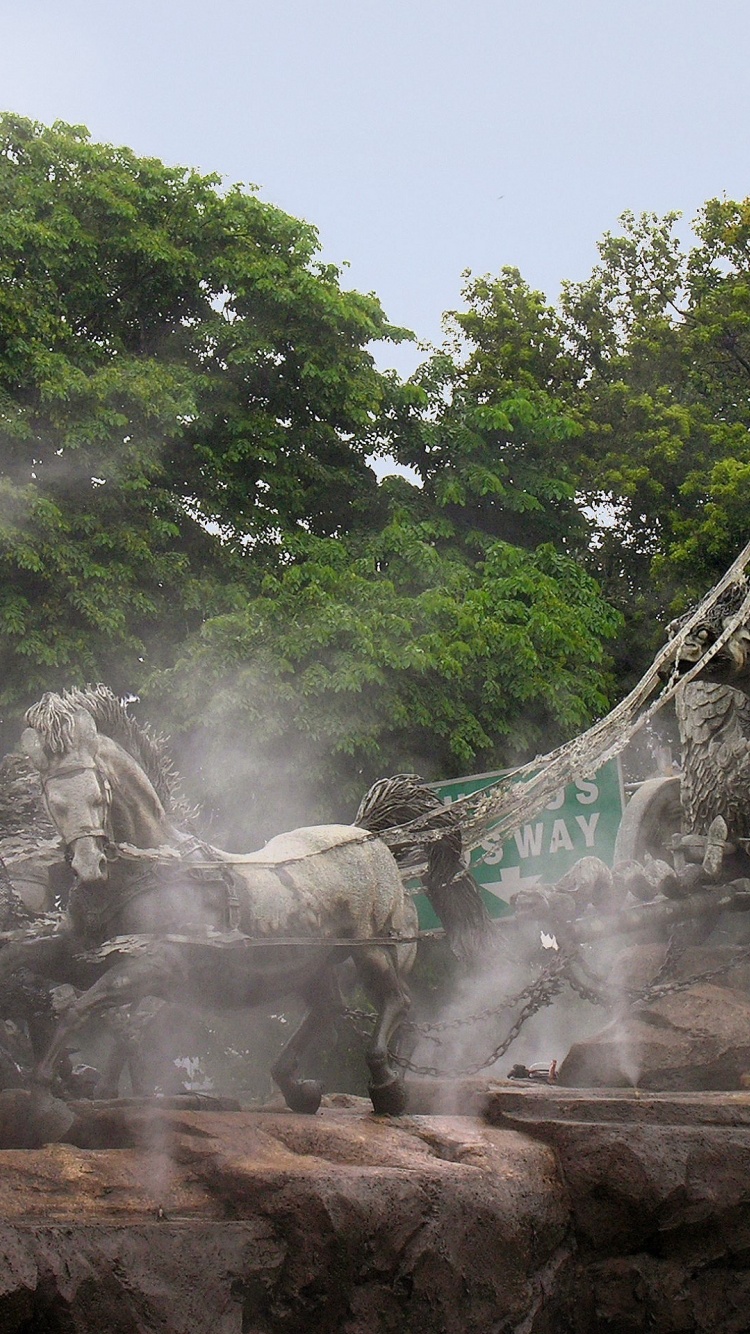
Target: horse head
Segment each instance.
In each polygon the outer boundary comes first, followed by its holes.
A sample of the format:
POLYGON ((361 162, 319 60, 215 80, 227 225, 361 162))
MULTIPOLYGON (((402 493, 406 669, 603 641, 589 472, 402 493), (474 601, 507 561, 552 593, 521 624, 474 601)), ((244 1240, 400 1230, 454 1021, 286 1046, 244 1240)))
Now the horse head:
POLYGON ((72 713, 64 738, 64 747, 52 747, 34 726, 27 727, 21 738, 21 748, 40 773, 43 794, 49 814, 65 845, 66 858, 79 880, 86 883, 102 883, 108 878, 107 845, 112 840, 109 828, 112 796, 110 785, 97 762, 100 739, 94 719, 85 709, 77 709, 72 713))

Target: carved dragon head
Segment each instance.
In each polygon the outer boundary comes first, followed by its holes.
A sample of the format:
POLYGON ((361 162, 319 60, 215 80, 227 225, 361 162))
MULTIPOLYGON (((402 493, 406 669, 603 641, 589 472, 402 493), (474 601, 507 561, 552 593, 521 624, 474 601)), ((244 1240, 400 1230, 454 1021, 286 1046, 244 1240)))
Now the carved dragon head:
MULTIPOLYGON (((691 629, 687 637, 678 645, 662 669, 662 676, 683 675, 702 658, 732 624, 746 599, 750 590, 746 579, 734 583, 721 594, 714 604, 691 629)), ((750 620, 742 619, 730 632, 722 644, 694 679, 709 683, 731 686, 750 695, 750 620)), ((696 611, 694 607, 666 626, 669 639, 676 637, 696 611)))

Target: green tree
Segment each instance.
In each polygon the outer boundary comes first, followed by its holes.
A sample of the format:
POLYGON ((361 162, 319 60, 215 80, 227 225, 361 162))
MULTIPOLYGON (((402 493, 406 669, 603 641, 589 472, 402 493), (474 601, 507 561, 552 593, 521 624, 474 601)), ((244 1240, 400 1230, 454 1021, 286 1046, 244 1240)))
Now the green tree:
POLYGON ((0 121, 0 699, 5 706, 72 679, 102 676, 118 688, 133 690, 207 614, 233 606, 267 561, 276 561, 285 533, 303 530, 322 535, 378 523, 379 491, 366 459, 391 414, 401 411, 395 379, 378 373, 367 347, 371 340, 402 335, 389 327, 376 299, 341 290, 337 269, 319 262, 317 232, 237 186, 224 191, 218 179, 90 141, 85 129, 58 124, 49 128, 6 114, 0 121))
POLYGON ((430 502, 475 556, 489 542, 500 540, 531 550, 547 541, 568 552, 585 550, 588 526, 576 498, 576 477, 570 463, 578 456, 575 441, 581 430, 562 395, 570 367, 559 317, 538 292, 531 290, 515 269, 506 268, 498 278, 469 278, 463 292, 468 308, 445 317, 449 338, 443 350, 431 358, 413 379, 423 395, 421 427, 399 438, 399 459, 417 469, 430 502))
POLYGON ((7 115, 0 120, 0 614, 4 706, 15 706, 42 690, 91 676, 144 695, 148 708, 180 736, 186 766, 209 805, 235 812, 242 842, 299 819, 347 814, 371 778, 392 769, 417 767, 433 777, 525 759, 582 727, 607 705, 604 643, 618 622, 581 566, 589 535, 575 466, 589 419, 568 387, 581 365, 564 320, 512 270, 467 284, 467 309, 452 316, 453 344, 431 359, 409 386, 377 371, 368 348, 373 339, 405 336, 389 326, 376 298, 343 291, 337 269, 320 263, 315 229, 260 201, 252 191, 91 141, 81 127, 38 125, 7 115), (389 449, 419 469, 420 488, 395 480, 379 488, 367 457, 389 449))
POLYGON ((620 234, 607 234, 599 245, 600 259, 587 282, 565 285, 556 309, 509 268, 495 278, 471 279, 464 291, 468 308, 451 316, 452 343, 416 377, 425 394, 425 422, 420 434, 408 437, 400 455, 419 469, 427 492, 452 525, 453 534, 477 547, 490 535, 530 548, 544 540, 577 556, 598 579, 610 603, 622 612, 624 629, 613 650, 619 690, 625 690, 648 664, 666 617, 702 592, 726 567, 747 539, 747 486, 750 457, 750 202, 711 201, 700 211, 693 245, 683 245, 677 233, 678 215, 624 215, 620 234))
POLYGON ((416 768, 427 778, 512 764, 573 734, 607 707, 604 641, 619 623, 579 564, 547 544, 532 552, 496 541, 474 565, 442 543, 440 522, 418 516, 425 500, 398 479, 390 485, 392 518, 382 531, 363 540, 319 539, 307 544, 306 559, 266 576, 260 595, 235 612, 211 618, 187 644, 173 669, 157 674, 146 693, 150 707, 167 717, 189 760, 185 767, 200 777, 202 798, 213 800, 226 821, 219 833, 240 842, 268 836, 294 819, 350 818, 366 787, 379 775, 416 768))
POLYGON ((606 235, 600 246, 600 261, 588 282, 564 287, 560 312, 578 367, 569 401, 582 427, 578 485, 603 518, 594 550, 609 595, 623 603, 636 597, 652 615, 655 599, 666 609, 675 597, 692 598, 721 574, 747 538, 746 482, 750 463, 750 259, 750 204, 708 201, 695 224, 697 243, 686 249, 675 234, 678 215, 624 217, 622 235, 606 235))

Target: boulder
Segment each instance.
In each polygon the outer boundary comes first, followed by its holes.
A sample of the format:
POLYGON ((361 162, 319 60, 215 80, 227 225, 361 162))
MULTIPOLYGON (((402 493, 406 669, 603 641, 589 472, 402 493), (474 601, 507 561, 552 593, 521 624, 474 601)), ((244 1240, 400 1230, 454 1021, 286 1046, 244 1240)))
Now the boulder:
MULTIPOLYGON (((314 1329, 322 1334, 421 1334, 500 1334, 521 1329, 538 1334, 579 1329, 576 1273, 569 1234, 569 1209, 552 1149, 527 1137, 468 1118, 426 1117, 379 1119, 362 1107, 329 1108, 314 1118, 285 1113, 189 1111, 147 1105, 118 1108, 100 1109, 98 1137, 121 1146, 94 1149, 63 1142, 39 1149, 0 1151, 0 1328, 6 1334, 90 1334, 101 1329, 118 1334, 277 1334, 314 1329)), ((84 1141, 97 1119, 93 1108, 73 1132, 84 1141)))
POLYGON ((670 993, 615 1018, 594 1036, 574 1044, 558 1069, 559 1082, 564 1086, 588 1088, 634 1086, 646 1089, 675 1090, 737 1089, 742 1086, 742 1078, 750 1069, 750 998, 736 989, 705 982, 683 991, 670 993))

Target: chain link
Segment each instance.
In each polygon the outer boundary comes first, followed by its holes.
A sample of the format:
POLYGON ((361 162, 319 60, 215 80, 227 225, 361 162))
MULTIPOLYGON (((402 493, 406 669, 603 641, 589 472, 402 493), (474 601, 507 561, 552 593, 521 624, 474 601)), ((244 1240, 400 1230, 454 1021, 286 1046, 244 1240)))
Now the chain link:
POLYGON ((612 1003, 612 994, 606 983, 580 958, 569 959, 566 979, 572 990, 582 999, 593 1005, 607 1007, 612 1003), (574 970, 574 966, 585 974, 585 980, 578 976, 574 970))
POLYGON ((649 983, 642 988, 626 992, 629 1002, 634 1003, 646 1000, 659 999, 667 995, 680 992, 700 983, 711 981, 715 978, 724 975, 734 967, 750 961, 750 946, 736 952, 732 958, 713 968, 683 979, 659 981, 659 974, 649 983))
MULTIPOLYGON (((552 1003, 564 984, 567 959, 558 957, 532 982, 516 995, 504 998, 502 1002, 471 1016, 429 1024, 420 1024, 406 1020, 403 1027, 435 1042, 440 1042, 439 1034, 492 1018, 521 1004, 521 1008, 505 1037, 488 1056, 463 1067, 447 1069, 432 1065, 418 1064, 403 1056, 392 1053, 391 1058, 394 1063, 411 1072, 427 1077, 463 1077, 478 1073, 496 1063, 505 1053, 516 1039, 525 1023, 531 1016, 552 1003)), ((350 1020, 365 1019, 371 1020, 374 1016, 365 1011, 347 1009, 346 1014, 350 1020)))
MULTIPOLYGON (((581 999, 595 1005, 611 1007, 624 1001, 631 1005, 661 998, 723 975, 732 968, 750 960, 750 946, 742 949, 718 966, 682 979, 668 980, 668 975, 683 953, 670 939, 665 960, 652 981, 637 989, 614 987, 598 976, 582 957, 580 949, 571 952, 563 951, 529 984, 514 996, 507 996, 495 1004, 469 1016, 427 1023, 406 1020, 401 1027, 440 1046, 445 1034, 495 1018, 508 1011, 521 1007, 505 1036, 487 1056, 462 1067, 442 1067, 432 1064, 420 1064, 396 1053, 390 1053, 393 1063, 412 1073, 429 1078, 454 1078, 471 1076, 491 1067, 506 1054, 529 1018, 551 1004, 566 982, 581 999)), ((369 1038, 375 1015, 370 1011, 348 1008, 344 1013, 362 1040, 369 1038), (367 1031, 357 1027, 359 1021, 369 1024, 367 1031)))
POLYGON ((664 959, 657 973, 651 981, 650 986, 658 986, 666 982, 671 978, 678 963, 686 947, 679 939, 679 933, 676 928, 670 934, 664 959))

